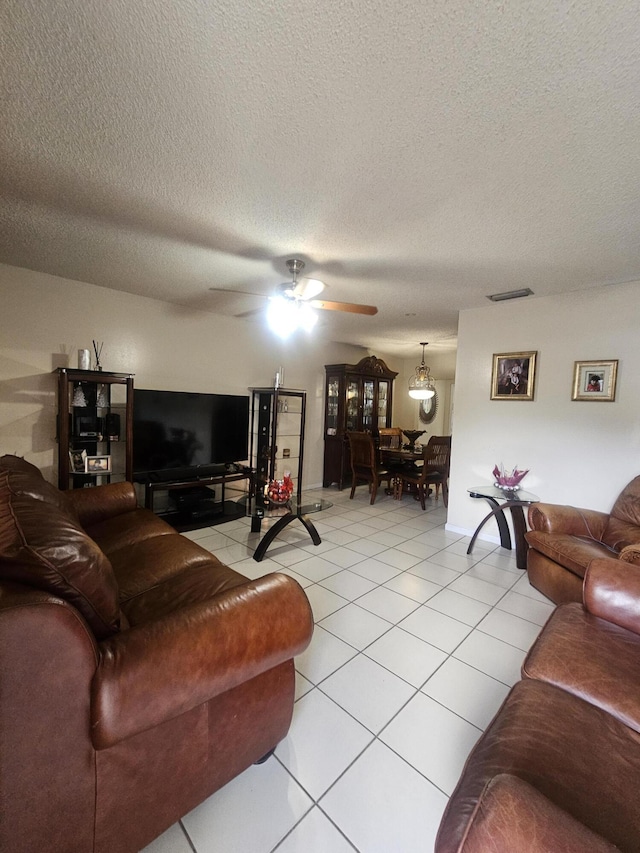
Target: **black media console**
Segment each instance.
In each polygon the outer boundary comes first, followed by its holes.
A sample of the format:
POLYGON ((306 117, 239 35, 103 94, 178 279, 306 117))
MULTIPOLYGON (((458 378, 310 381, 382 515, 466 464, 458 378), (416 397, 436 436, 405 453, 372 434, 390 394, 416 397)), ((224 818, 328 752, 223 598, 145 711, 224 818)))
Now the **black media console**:
POLYGON ((225 501, 225 488, 227 484, 244 480, 249 480, 249 494, 253 493, 254 472, 251 468, 238 465, 224 467, 219 473, 214 473, 204 476, 194 476, 177 479, 164 478, 169 472, 163 472, 163 478, 144 479, 145 495, 145 507, 154 511, 154 497, 157 491, 164 491, 169 493, 171 508, 158 514, 162 516, 177 529, 195 528, 206 524, 215 525, 244 515, 244 510, 238 506, 237 501, 225 501), (215 486, 220 486, 220 495, 217 499, 215 486))

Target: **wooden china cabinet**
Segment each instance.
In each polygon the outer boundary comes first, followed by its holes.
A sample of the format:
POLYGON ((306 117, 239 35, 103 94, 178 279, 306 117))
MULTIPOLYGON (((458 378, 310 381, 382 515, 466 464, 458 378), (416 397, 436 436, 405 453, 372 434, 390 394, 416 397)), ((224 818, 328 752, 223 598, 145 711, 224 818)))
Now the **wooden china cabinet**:
POLYGON ((369 356, 354 364, 325 365, 326 377, 325 395, 324 456, 323 487, 336 483, 341 490, 350 479, 349 445, 347 435, 349 431, 367 431, 377 438, 379 428, 391 427, 393 382, 398 373, 390 370, 384 361, 374 356, 369 356))

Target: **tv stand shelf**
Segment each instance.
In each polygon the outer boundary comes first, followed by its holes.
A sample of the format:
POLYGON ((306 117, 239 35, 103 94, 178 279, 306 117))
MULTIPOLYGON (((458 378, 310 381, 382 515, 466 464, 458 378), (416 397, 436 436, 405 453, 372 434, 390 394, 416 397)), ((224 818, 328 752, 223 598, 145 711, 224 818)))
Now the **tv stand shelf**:
POLYGON ((145 507, 153 511, 155 494, 159 491, 169 492, 200 489, 207 490, 209 486, 221 485, 220 500, 214 500, 214 492, 208 500, 205 496, 200 503, 196 500, 189 509, 181 513, 178 509, 161 514, 169 521, 175 521, 181 528, 202 526, 206 524, 216 524, 239 516, 235 503, 225 501, 226 484, 245 480, 249 480, 249 493, 253 492, 254 472, 251 468, 238 466, 238 468, 207 476, 197 476, 175 480, 144 481, 145 493, 145 507), (227 503, 232 509, 227 515, 227 503))

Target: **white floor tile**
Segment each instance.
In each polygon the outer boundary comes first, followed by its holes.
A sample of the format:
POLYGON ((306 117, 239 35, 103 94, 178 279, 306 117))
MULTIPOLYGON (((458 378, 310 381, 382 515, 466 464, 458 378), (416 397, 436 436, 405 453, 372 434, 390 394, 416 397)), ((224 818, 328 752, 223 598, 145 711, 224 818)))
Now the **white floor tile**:
POLYGON ((376 558, 381 562, 403 571, 408 569, 420 562, 420 558, 410 554, 400 551, 395 548, 391 548, 379 553, 376 558))
POLYGON ((325 630, 316 624, 311 642, 307 649, 295 659, 295 669, 316 686, 317 685, 356 654, 356 649, 344 642, 334 635, 325 630))
POLYGON ((364 655, 358 655, 323 682, 320 689, 373 733, 379 732, 411 697, 415 692, 415 688, 374 661, 364 655))
POLYGON ((366 559, 364 555, 359 554, 343 546, 336 547, 325 555, 325 559, 337 566, 341 568, 349 568, 366 559))
POLYGON ((517 582, 518 577, 514 572, 498 568, 483 562, 477 564, 466 572, 466 577, 475 577, 494 584, 508 590, 517 582))
POLYGON ((509 687, 493 678, 451 657, 436 671, 422 688, 424 693, 482 730, 487 727, 509 691, 509 687))
POLYGON ((354 853, 353 847, 319 808, 315 805, 277 848, 277 853, 354 853))
POLYGON ((420 687, 431 674, 446 660, 447 656, 445 652, 396 627, 392 629, 366 649, 366 655, 390 670, 415 687, 420 687))
POLYGON ((316 800, 332 785, 341 774, 372 740, 372 734, 328 697, 316 689, 303 697, 295 704, 292 724, 288 736, 277 746, 276 755, 302 787, 316 800))
POLYGON ((468 754, 481 734, 481 730, 422 693, 417 693, 381 733, 379 738, 445 793, 450 796, 456 785, 468 754))
POLYGON ((197 853, 218 853, 223 850, 227 853, 269 853, 313 805, 308 795, 274 757, 261 765, 254 765, 206 800, 184 818, 183 823, 197 853))
POLYGON ((458 572, 453 570, 433 563, 429 559, 413 566, 408 572, 443 587, 450 584, 462 575, 458 572))
POLYGON ((416 601, 384 587, 378 587, 357 600, 358 605, 393 624, 395 624, 406 617, 419 606, 416 601))
POLYGON ((438 585, 408 572, 403 572, 384 584, 384 586, 419 603, 423 603, 439 593, 442 588, 438 585))
POLYGON ((525 656, 523 652, 515 647, 475 629, 454 652, 454 657, 476 668, 509 686, 511 686, 520 680, 520 669, 525 656))
POLYGON ((314 688, 314 685, 299 672, 296 670, 295 677, 295 702, 304 695, 314 688))
POLYGON ((506 611, 536 624, 541 627, 543 626, 554 611, 555 607, 551 602, 535 600, 512 590, 496 605, 498 609, 506 611))
POLYGON ((398 569, 383 563, 374 558, 364 560, 351 567, 352 571, 378 584, 383 584, 400 573, 398 569))
POLYGON ((150 844, 143 848, 140 853, 193 853, 193 849, 186 836, 180 824, 176 823, 150 844))
POLYGON ((322 620, 321 626, 358 650, 364 649, 392 627, 392 623, 352 603, 322 620))
POLYGON ((438 611, 474 628, 480 620, 491 610, 491 605, 473 599, 449 589, 445 588, 438 591, 438 593, 425 602, 427 607, 438 611))
POLYGON ((319 583, 326 588, 351 601, 353 601, 376 587, 375 583, 351 571, 345 570, 329 577, 319 583))
POLYGON ((346 599, 317 584, 306 588, 305 592, 310 602, 315 622, 318 622, 337 610, 349 603, 346 599))
MULTIPOLYGON (((432 850, 440 820, 446 804, 446 796, 382 743, 374 742, 347 771, 321 801, 320 806, 342 830, 359 853, 425 853, 432 850)), ((333 853, 329 847, 324 853, 333 853)))
POLYGON ((308 556, 306 559, 295 564, 295 571, 305 577, 315 582, 320 581, 334 574, 340 570, 339 567, 320 556, 308 556))
POLYGON ((349 543, 348 549, 367 557, 372 557, 389 549, 386 545, 363 538, 349 543))
POLYGON ((464 639, 473 630, 470 626, 426 606, 420 607, 399 623, 398 627, 418 637, 424 641, 450 654, 464 639))
POLYGON ((540 630, 538 625, 498 609, 494 609, 478 624, 477 629, 518 648, 526 652, 530 649, 538 635, 540 630))
POLYGON ((438 547, 425 545, 424 543, 415 541, 414 539, 409 539, 406 541, 397 545, 397 550, 410 554, 419 558, 419 560, 424 560, 429 558, 433 554, 440 550, 438 547))
POLYGON ((470 569, 477 563, 479 558, 476 556, 468 556, 455 553, 446 548, 432 555, 429 559, 430 562, 461 573, 466 572, 470 569))
POLYGON ((488 604, 495 605, 505 593, 505 589, 494 584, 481 579, 467 576, 466 574, 459 577, 448 586, 452 590, 484 602, 488 604))

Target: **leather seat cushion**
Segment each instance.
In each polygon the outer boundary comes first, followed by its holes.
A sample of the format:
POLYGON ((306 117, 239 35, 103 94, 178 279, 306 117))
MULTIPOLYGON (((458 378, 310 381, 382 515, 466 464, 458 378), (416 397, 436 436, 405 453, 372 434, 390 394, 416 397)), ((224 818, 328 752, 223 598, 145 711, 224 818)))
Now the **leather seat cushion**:
POLYGON ((107 556, 120 549, 134 545, 147 539, 167 535, 176 535, 176 530, 149 510, 140 508, 112 517, 86 527, 86 531, 98 544, 107 556))
POLYGON ((640 836, 640 799, 634 793, 640 784, 640 735, 611 715, 565 691, 541 681, 525 680, 515 685, 498 713, 469 756, 460 780, 450 799, 441 824, 437 847, 438 853, 450 853, 464 849, 463 842, 470 820, 487 784, 499 774, 505 773, 519 777, 535 787, 541 794, 592 831, 626 851, 637 850, 640 836))
POLYGON ((192 604, 208 601, 221 593, 238 586, 246 584, 248 579, 219 562, 211 553, 209 559, 196 566, 192 565, 189 570, 166 578, 148 589, 130 598, 122 603, 122 608, 131 626, 139 625, 152 619, 160 618, 192 604))
POLYGON ((488 783, 476 808, 463 847, 464 851, 482 851, 486 853, 513 853, 517 851, 533 850, 532 841, 533 836, 536 851, 561 851, 565 853, 615 853, 618 849, 580 823, 545 797, 531 785, 516 776, 501 773, 488 783))
POLYGON ((110 562, 97 545, 83 530, 74 518, 56 506, 12 488, 15 472, 6 471, 0 475, 0 577, 47 591, 77 607, 99 640, 119 631, 121 618, 116 580, 110 562))
POLYGON ((172 577, 177 576, 200 566, 206 566, 212 569, 222 565, 218 559, 199 545, 175 532, 171 535, 163 535, 146 539, 111 552, 110 558, 114 573, 119 586, 121 603, 150 590, 172 577))
POLYGON ((640 636, 626 629, 592 615, 585 610, 581 604, 573 603, 557 608, 527 655, 522 670, 523 676, 548 682, 600 707, 640 733, 640 693, 637 686, 640 682, 640 636))
POLYGON ((586 537, 579 537, 558 533, 550 533, 534 530, 530 530, 525 536, 530 546, 580 577, 584 577, 586 570, 593 559, 607 556, 617 558, 618 554, 602 543, 586 537))
POLYGON ((5 455, 0 458, 0 472, 9 472, 12 490, 16 494, 22 494, 29 495, 48 504, 55 506, 77 520, 75 511, 68 500, 66 494, 44 479, 40 470, 23 458, 10 455, 5 455))

